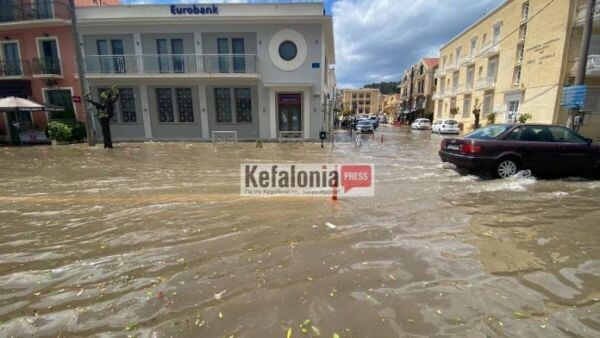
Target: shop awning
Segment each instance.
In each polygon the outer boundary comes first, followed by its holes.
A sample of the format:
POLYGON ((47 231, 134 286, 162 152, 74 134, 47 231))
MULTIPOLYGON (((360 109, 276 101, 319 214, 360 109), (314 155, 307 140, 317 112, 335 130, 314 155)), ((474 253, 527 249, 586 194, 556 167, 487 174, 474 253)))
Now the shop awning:
POLYGON ((0 99, 0 112, 28 111, 61 111, 65 108, 58 106, 41 104, 28 99, 11 96, 12 97, 8 97, 0 99))

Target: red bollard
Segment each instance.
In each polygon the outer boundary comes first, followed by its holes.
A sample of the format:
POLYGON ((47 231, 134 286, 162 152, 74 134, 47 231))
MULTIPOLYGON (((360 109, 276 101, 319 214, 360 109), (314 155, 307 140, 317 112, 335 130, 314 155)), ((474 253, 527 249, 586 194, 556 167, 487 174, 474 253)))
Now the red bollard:
POLYGON ((383 134, 381 134, 381 143, 384 143, 383 136, 383 134))
POLYGON ((332 193, 331 198, 334 202, 335 201, 338 199, 337 192, 337 188, 335 185, 332 189, 332 193))

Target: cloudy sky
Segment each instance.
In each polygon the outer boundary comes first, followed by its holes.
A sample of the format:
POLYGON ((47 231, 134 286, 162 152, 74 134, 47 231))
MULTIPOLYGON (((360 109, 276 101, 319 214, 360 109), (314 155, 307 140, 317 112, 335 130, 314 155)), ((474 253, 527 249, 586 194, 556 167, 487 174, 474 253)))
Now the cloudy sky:
MULTIPOLYGON (((398 81, 404 69, 424 56, 437 56, 439 46, 463 30, 476 20, 499 5, 505 0, 325 0, 326 12, 333 15, 336 50, 336 70, 338 85, 342 87, 359 87, 368 83, 384 81, 398 81)), ((121 0, 125 3, 147 2, 163 3, 188 2, 302 2, 303 0, 181 0, 121 0)))

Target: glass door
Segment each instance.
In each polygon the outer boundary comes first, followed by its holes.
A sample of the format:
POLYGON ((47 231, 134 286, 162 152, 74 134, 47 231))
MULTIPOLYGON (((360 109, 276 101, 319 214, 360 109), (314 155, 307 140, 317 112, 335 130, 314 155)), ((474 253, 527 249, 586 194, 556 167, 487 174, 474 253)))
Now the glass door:
POLYGON ((47 40, 40 40, 40 58, 37 66, 40 68, 37 70, 43 74, 54 74, 58 75, 62 73, 61 72, 59 58, 58 54, 57 43, 55 39, 51 39, 47 40))
POLYGON ((169 59, 166 55, 169 53, 168 50, 167 40, 165 39, 157 39, 156 42, 158 58, 158 67, 160 72, 162 73, 169 72, 170 67, 169 66, 169 59))
POLYGON ((105 73, 109 73, 111 70, 111 61, 109 55, 108 45, 107 40, 97 40, 96 43, 97 48, 97 52, 99 59, 100 72, 105 73))
POLYGON ((280 131, 301 131, 301 109, 300 105, 280 105, 279 110, 279 126, 280 131))
POLYGON ((219 56, 218 59, 219 68, 219 72, 224 73, 229 72, 228 58, 229 50, 229 46, 228 39, 223 38, 219 38, 218 40, 217 38, 217 47, 219 56))
POLYGON ((50 0, 34 0, 34 7, 37 19, 49 19, 53 18, 53 14, 52 1, 50 0))
POLYGON ((15 15, 12 0, 0 0, 0 22, 10 22, 15 20, 15 15))
POLYGON ((245 73, 245 56, 244 39, 238 38, 233 38, 232 41, 233 63, 233 68, 234 72, 239 73, 245 73))
POLYGON ((59 90, 46 90, 46 104, 58 106, 64 108, 64 111, 72 113, 72 118, 75 118, 73 105, 72 103, 71 90, 66 90, 61 89, 59 90))
POLYGON ((111 40, 111 46, 113 58, 113 65, 115 73, 126 73, 126 68, 124 56, 124 49, 122 40, 111 40))
POLYGON ((173 56, 173 66, 174 72, 179 73, 183 73, 185 70, 184 50, 183 43, 182 39, 177 38, 171 40, 171 49, 173 56))
POLYGON ((22 71, 19 56, 19 50, 17 42, 10 42, 8 43, 3 43, 2 46, 3 60, 5 64, 5 76, 18 76, 22 75, 22 71))

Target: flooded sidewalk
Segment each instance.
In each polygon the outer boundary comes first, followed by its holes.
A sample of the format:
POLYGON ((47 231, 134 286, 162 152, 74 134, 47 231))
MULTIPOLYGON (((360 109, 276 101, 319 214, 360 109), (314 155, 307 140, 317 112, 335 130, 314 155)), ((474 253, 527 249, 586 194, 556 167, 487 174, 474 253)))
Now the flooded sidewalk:
POLYGON ((293 337, 388 337, 411 336, 599 336, 600 324, 600 182, 579 179, 549 180, 521 177, 504 180, 481 180, 472 176, 461 176, 441 163, 437 154, 441 138, 428 132, 383 126, 373 136, 365 135, 359 148, 352 142, 326 143, 323 149, 319 143, 291 144, 266 143, 259 150, 254 143, 223 144, 191 143, 123 143, 108 151, 83 145, 0 148, 0 336, 95 336, 286 337, 291 330, 293 337), (375 197, 347 199, 276 197, 240 197, 240 164, 253 162, 366 163, 375 164, 375 197))

